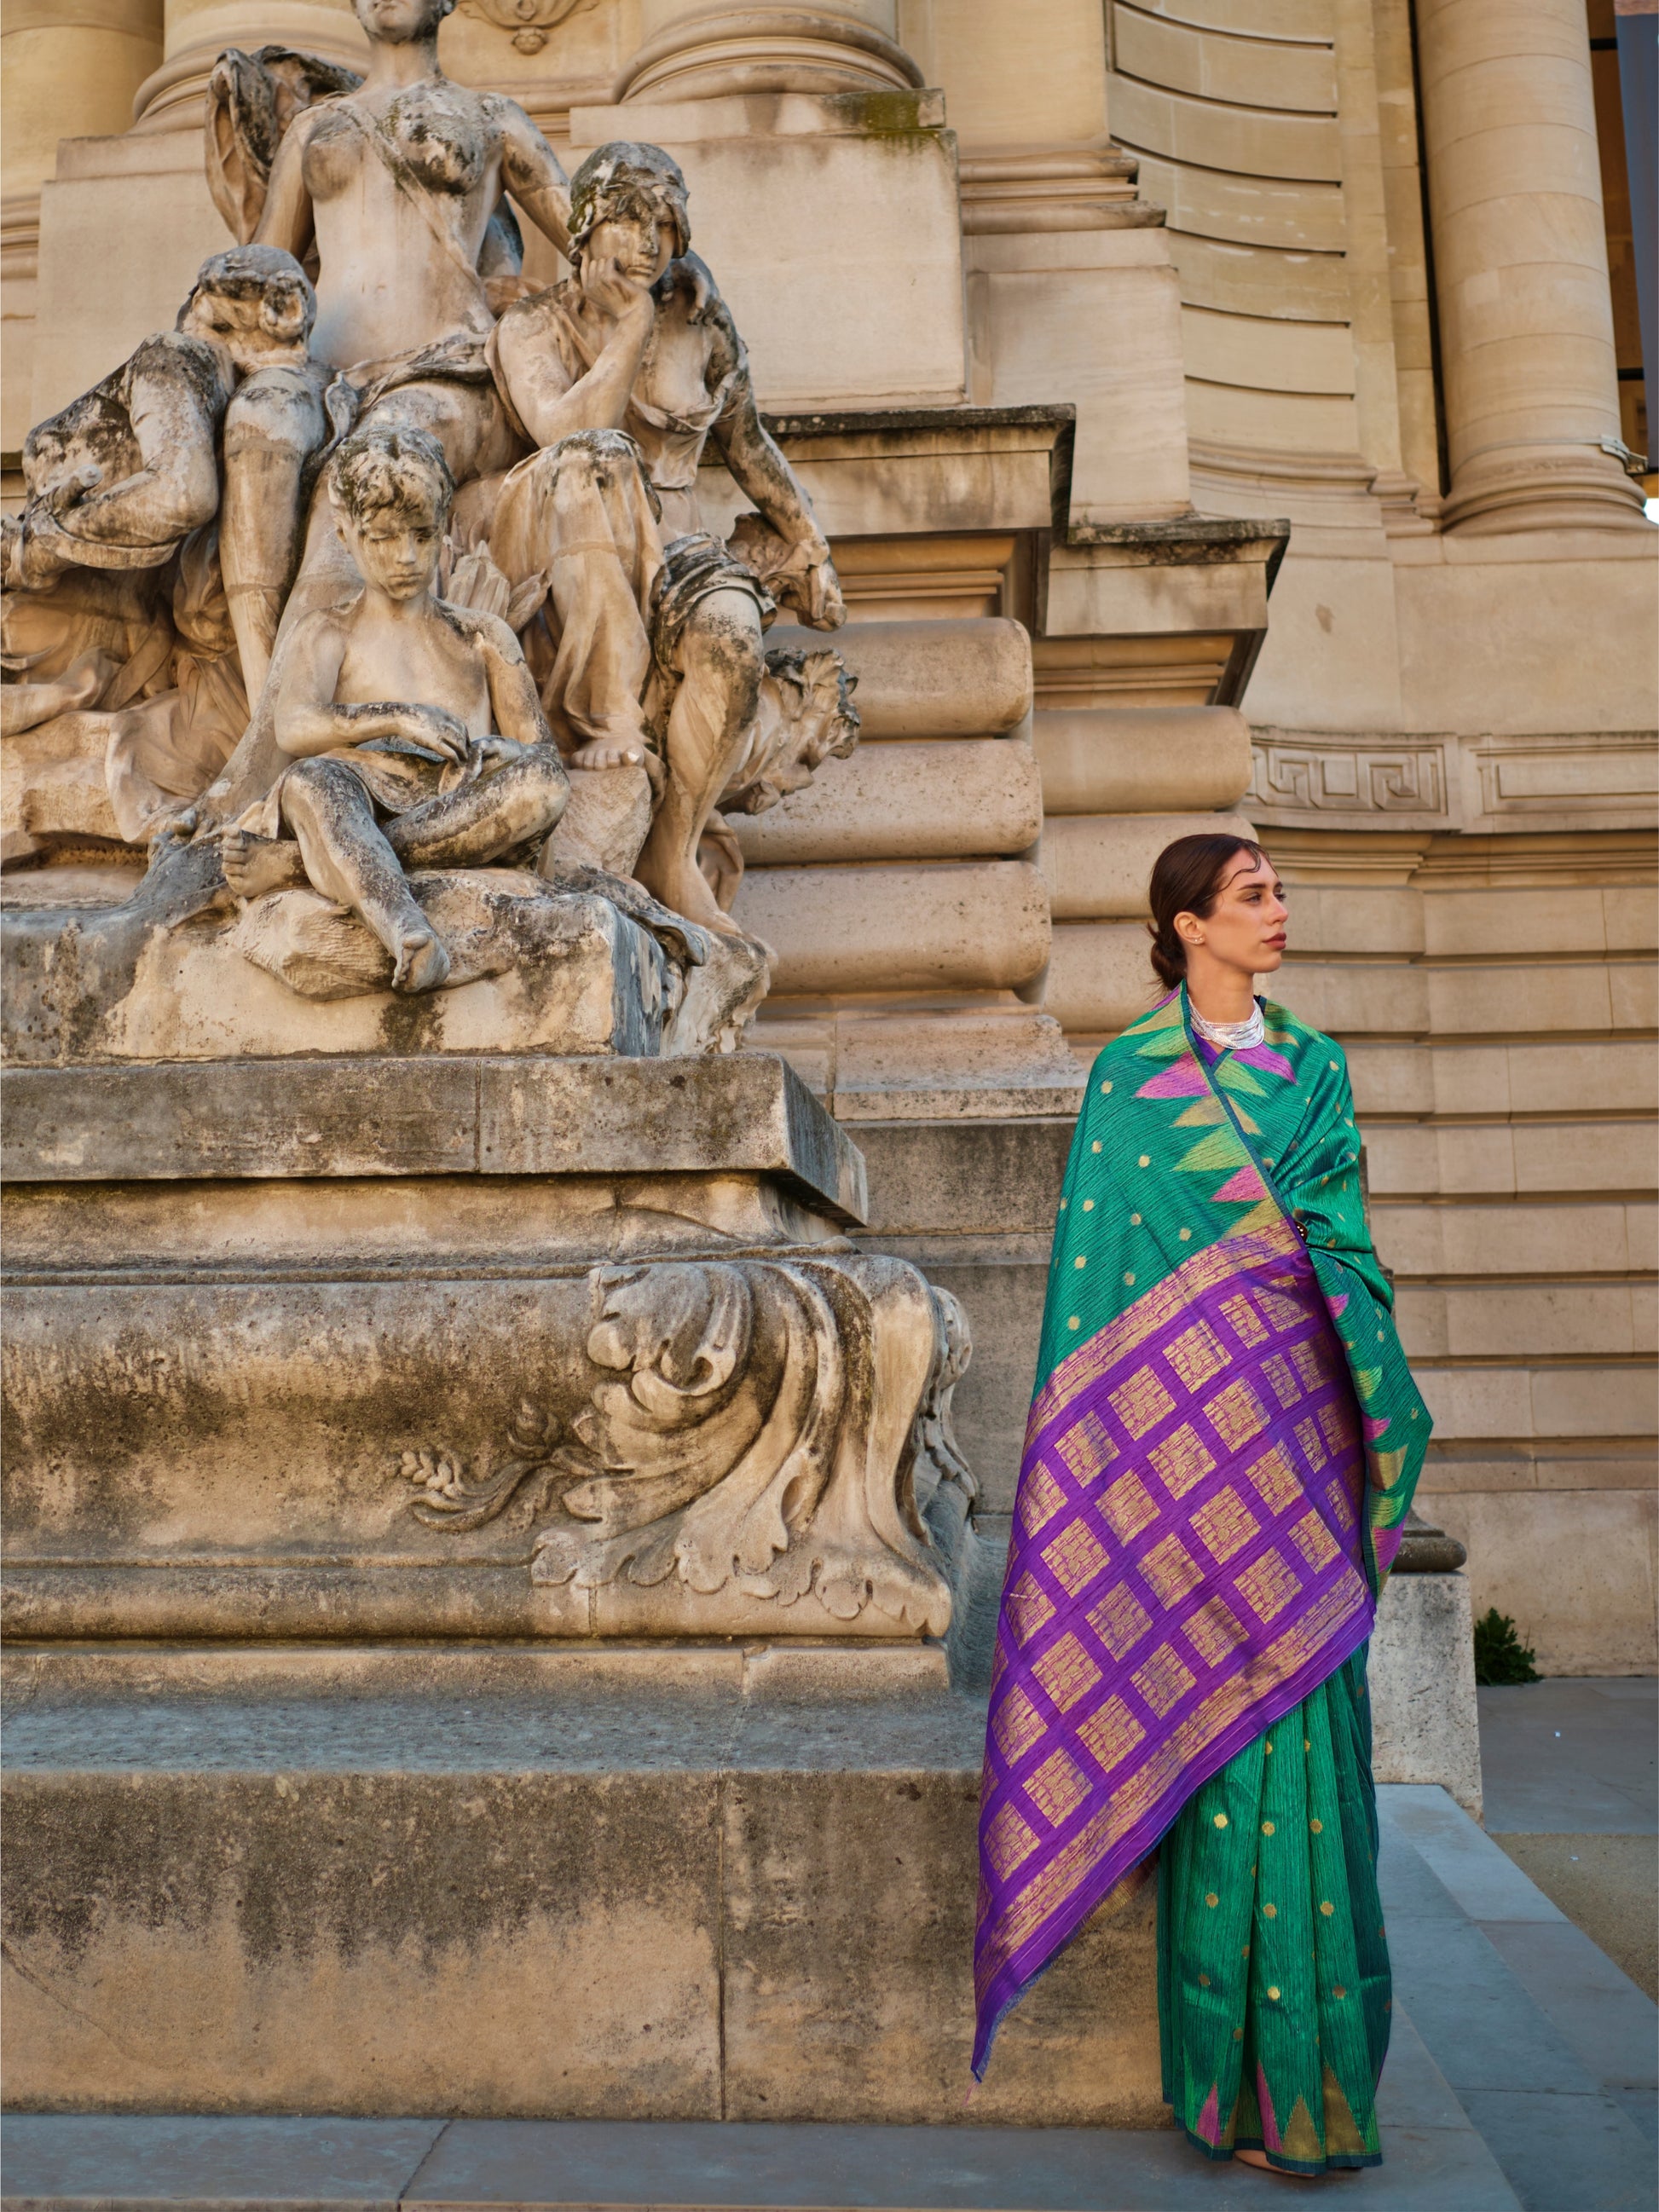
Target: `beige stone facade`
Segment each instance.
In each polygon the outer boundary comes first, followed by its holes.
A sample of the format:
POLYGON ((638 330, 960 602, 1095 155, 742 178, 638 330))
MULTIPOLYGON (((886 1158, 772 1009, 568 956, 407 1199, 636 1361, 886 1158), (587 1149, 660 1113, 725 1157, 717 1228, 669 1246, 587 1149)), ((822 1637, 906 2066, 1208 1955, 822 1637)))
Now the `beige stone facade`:
MULTIPOLYGON (((1468 1550, 1474 1604, 1510 1612, 1552 1671, 1643 1671, 1654 1666, 1655 713, 1659 543, 1626 468, 1595 100, 1584 0, 1368 0, 853 1, 720 10, 700 0, 465 0, 442 32, 448 72, 520 100, 566 163, 619 136, 665 144, 689 178, 698 240, 749 342, 758 389, 831 540, 848 602, 865 743, 795 799, 744 825, 740 915, 781 957, 760 1031, 849 1122, 1052 1120, 1077 1083, 1045 1014, 1084 1052, 1146 1003, 1141 903, 1150 860, 1166 838, 1217 818, 1258 825, 1296 891, 1285 1000, 1350 1046, 1380 1238, 1438 1432, 1425 1502, 1468 1550)), ((220 50, 275 41, 352 62, 363 40, 338 0, 29 0, 5 15, 4 452, 173 316, 201 259, 228 242, 202 173, 203 89, 220 50)), ((705 470, 704 508, 720 527, 743 503, 721 472, 705 470)), ((532 237, 526 273, 553 276, 552 248, 532 237)))

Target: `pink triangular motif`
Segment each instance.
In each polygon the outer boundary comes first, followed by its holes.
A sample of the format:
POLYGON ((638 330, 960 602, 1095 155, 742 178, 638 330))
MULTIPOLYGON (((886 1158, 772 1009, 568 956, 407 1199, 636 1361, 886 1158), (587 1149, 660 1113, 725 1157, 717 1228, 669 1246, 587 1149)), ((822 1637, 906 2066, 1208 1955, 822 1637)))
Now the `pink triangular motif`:
POLYGON ((1189 1056, 1171 1065, 1151 1078, 1135 1094, 1138 1097, 1157 1099, 1192 1097, 1206 1095, 1210 1087, 1203 1072, 1189 1056))
POLYGON ((1282 2153, 1282 2140, 1274 2113, 1270 2092, 1265 2074, 1258 2060, 1256 2073, 1258 2106, 1261 2121, 1264 2146, 1269 2152, 1282 2153))
POLYGON ((1212 1202, 1255 1203, 1268 1196, 1266 1188, 1255 1167, 1246 1166, 1235 1173, 1212 1196, 1212 1202))

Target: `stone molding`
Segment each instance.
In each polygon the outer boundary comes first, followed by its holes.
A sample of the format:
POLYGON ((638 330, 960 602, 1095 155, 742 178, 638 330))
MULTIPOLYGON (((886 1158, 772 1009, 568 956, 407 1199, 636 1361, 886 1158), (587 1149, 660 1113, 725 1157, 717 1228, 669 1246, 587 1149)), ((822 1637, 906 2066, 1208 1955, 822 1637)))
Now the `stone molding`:
POLYGON ((775 1176, 802 1200, 848 1224, 862 1220, 868 1199, 861 1156, 781 1057, 748 1051, 683 1063, 589 1058, 533 1061, 501 1058, 250 1060, 162 1063, 119 1068, 9 1069, 0 1082, 4 1103, 3 1176, 9 1183, 302 1176, 605 1176, 649 1169, 656 1174, 714 1172, 775 1176))
POLYGON ((1252 735, 1253 775, 1243 802, 1255 818, 1273 819, 1281 815, 1406 816, 1414 824, 1421 818, 1443 820, 1447 815, 1446 745, 1364 745, 1305 740, 1271 731, 1252 735))
POLYGON ((903 48, 875 27, 834 9, 767 5, 700 14, 672 24, 640 48, 617 77, 612 97, 617 101, 696 100, 757 93, 910 90, 922 87, 922 73, 903 48))
POLYGON ((1060 147, 1004 149, 959 157, 963 234, 966 235, 1158 227, 1164 222, 1164 210, 1138 198, 1135 187, 1138 163, 1115 149, 1060 147))
POLYGON ((1465 831, 1644 829, 1653 822, 1659 791, 1654 737, 1645 732, 1575 732, 1529 735, 1467 734, 1346 737, 1266 727, 1252 732, 1253 775, 1243 804, 1259 824, 1314 823, 1336 830, 1373 827, 1465 831))

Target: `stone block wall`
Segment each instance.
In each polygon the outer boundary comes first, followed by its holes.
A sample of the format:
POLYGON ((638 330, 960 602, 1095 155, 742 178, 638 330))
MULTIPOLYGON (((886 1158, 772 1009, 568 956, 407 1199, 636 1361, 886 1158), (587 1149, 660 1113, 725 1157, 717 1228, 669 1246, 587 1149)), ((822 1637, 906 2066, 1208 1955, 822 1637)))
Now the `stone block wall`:
POLYGON ((1404 1338, 1437 1426, 1423 1483, 1424 1510, 1467 1545, 1473 1604, 1511 1613, 1549 1673, 1647 1672, 1654 1668, 1655 1568, 1656 1133, 1653 1033, 1659 927, 1648 838, 1629 834, 1412 839, 1282 829, 1268 833, 1292 887, 1293 953, 1279 987, 1285 1002, 1346 1042, 1366 1138, 1377 1243, 1396 1275, 1404 1338))

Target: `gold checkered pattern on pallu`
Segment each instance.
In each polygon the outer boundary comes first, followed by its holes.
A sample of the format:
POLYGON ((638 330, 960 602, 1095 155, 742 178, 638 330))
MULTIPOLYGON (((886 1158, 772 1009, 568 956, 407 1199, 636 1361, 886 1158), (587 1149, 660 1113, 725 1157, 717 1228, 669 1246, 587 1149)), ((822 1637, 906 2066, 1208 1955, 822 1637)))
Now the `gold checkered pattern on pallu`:
MULTIPOLYGON (((1067 1902, 1111 1847, 1121 1841, 1242 1715, 1266 1701, 1370 1604, 1364 1577, 1352 1568, 1320 1597, 1308 1613, 1192 1711, 1138 1768, 1114 1788, 1103 1805, 1032 1879, 1005 1910, 998 1931, 1000 1952, 1009 1956, 1020 1950, 1067 1902)), ((1144 1740, 1145 1730, 1120 1700, 1117 1718, 1109 1729, 1110 1761, 1101 1759, 1103 1770, 1118 1765, 1144 1740)), ((1088 1743, 1088 1723, 1076 1732, 1088 1743)))
POLYGON ((1298 1239, 1266 1232, 1208 1249, 1158 1287, 1063 1364, 1045 1395, 1048 1422, 1061 1421, 1083 1392, 1111 1382, 1106 1344, 1131 1374, 1108 1392, 1115 1417, 1131 1432, 1154 1404, 1176 1426, 1127 1465, 1089 1407, 1048 1443, 1083 1495, 1065 1495, 1040 1458, 1029 1458, 1021 1492, 1036 1500, 1041 1558, 1073 1599, 1151 1528, 1152 1543, 1133 1549, 1134 1572, 1161 1609, 1156 1619, 1123 1578, 1111 1582, 1043 1649, 1054 1612, 1030 1571, 1015 1573, 1006 1605, 1016 1645, 1056 1714, 999 1673, 990 1733, 1006 1765, 997 1790, 1014 1813, 999 1828, 993 1863, 1005 1881, 1035 1852, 1042 1814, 1056 1826, 1052 1787, 1032 1784, 1060 1754, 1048 1735, 1067 1736, 1093 1759, 1109 1797, 1020 1891, 999 1929, 1003 1948, 1013 1952, 1064 1906, 1093 1868, 1236 1723, 1370 1611, 1370 1589, 1350 1563, 1305 1612, 1176 1722, 1170 1735, 1141 1755, 1149 1727, 1125 1701, 1129 1690, 1157 1722, 1173 1713, 1205 1672, 1228 1666, 1303 1594, 1303 1581, 1335 1565, 1341 1549, 1320 1513, 1333 1509, 1311 1480, 1326 1467, 1325 1443, 1349 1454, 1349 1476, 1358 1480, 1358 1437, 1352 1407, 1322 1407, 1316 1468, 1287 1436, 1249 1453, 1273 1416, 1285 1421, 1283 1397, 1262 1376, 1297 1376, 1297 1401, 1348 1380, 1322 1358, 1316 1291, 1286 1297, 1281 1263, 1298 1253, 1298 1239), (1154 1338, 1200 1295, 1239 1275, 1240 1244, 1258 1275, 1223 1303, 1224 1326, 1196 1318, 1158 1350, 1154 1338), (1198 1422, 1237 1473, 1214 1487, 1218 1461, 1198 1422), (1223 1577, 1229 1584, 1182 1609, 1188 1597, 1223 1577), (1202 1503, 1182 1504, 1198 1482, 1211 1482, 1202 1503), (1271 1547, 1244 1559, 1267 1528, 1271 1547), (1129 1668, 1107 1684, 1108 1666, 1129 1668), (1097 1638, 1098 1662, 1083 1638, 1097 1638))

